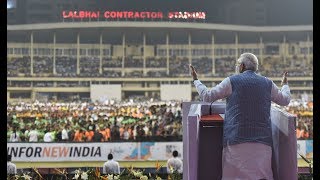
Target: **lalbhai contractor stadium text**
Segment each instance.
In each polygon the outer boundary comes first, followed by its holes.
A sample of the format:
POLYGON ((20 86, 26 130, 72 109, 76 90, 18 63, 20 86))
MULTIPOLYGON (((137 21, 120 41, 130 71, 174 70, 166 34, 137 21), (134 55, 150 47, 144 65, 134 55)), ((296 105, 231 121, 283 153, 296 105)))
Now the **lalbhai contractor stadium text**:
POLYGON ((137 11, 107 11, 103 12, 97 11, 63 11, 62 14, 63 18, 66 19, 97 19, 101 17, 102 16, 107 19, 160 19, 205 19, 207 13, 203 12, 170 12, 166 13, 162 12, 153 12, 145 11, 141 12, 137 11))

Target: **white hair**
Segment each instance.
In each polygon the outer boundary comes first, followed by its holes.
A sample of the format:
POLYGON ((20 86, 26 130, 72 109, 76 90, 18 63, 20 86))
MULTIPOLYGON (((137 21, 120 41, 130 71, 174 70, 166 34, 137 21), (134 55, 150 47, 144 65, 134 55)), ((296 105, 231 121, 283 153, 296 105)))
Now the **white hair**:
POLYGON ((242 54, 241 54, 238 60, 238 62, 244 64, 246 70, 249 70, 258 71, 258 65, 259 65, 257 57, 254 54, 250 53, 244 53, 242 54))

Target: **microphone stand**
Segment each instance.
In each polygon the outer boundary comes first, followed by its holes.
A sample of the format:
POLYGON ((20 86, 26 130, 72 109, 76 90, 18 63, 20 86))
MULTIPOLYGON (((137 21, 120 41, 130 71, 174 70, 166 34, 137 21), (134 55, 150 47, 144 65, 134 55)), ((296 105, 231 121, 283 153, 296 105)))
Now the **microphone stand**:
POLYGON ((297 152, 302 159, 309 164, 309 172, 312 176, 313 174, 313 162, 308 160, 307 158, 302 155, 298 152, 297 152))

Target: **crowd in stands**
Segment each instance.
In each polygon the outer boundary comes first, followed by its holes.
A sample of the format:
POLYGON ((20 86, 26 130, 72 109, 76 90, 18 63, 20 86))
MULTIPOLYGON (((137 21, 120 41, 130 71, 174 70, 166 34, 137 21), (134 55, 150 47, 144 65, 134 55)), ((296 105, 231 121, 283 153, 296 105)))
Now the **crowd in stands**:
POLYGON ((205 58, 197 59, 192 59, 192 65, 197 68, 197 73, 200 74, 206 75, 208 74, 212 74, 212 59, 210 58, 203 57, 205 58))
POLYGON ((292 100, 287 108, 285 109, 289 112, 296 115, 297 116, 296 127, 296 132, 297 138, 298 140, 313 139, 313 102, 310 101, 292 100))
POLYGON ((46 56, 44 57, 35 56, 33 60, 34 60, 33 63, 33 69, 35 74, 53 74, 53 58, 51 57, 46 56))
POLYGON ((148 71, 147 74, 148 77, 167 77, 168 76, 166 71, 148 71))
POLYGON ((146 67, 149 68, 166 68, 167 66, 167 60, 164 58, 157 59, 154 57, 150 57, 146 58, 146 67))
POLYGON ((124 63, 124 67, 127 68, 143 68, 143 59, 138 59, 131 57, 125 57, 124 63))
POLYGON ((109 77, 116 78, 121 77, 121 71, 106 70, 104 71, 103 72, 103 76, 105 77, 109 77))
POLYGON ((181 58, 171 57, 169 61, 169 70, 170 76, 185 76, 190 74, 189 71, 189 59, 187 57, 181 58))
POLYGON ((56 57, 56 73, 61 77, 75 77, 77 72, 77 61, 76 57, 56 57))
POLYGON ((99 73, 100 63, 100 58, 96 57, 84 57, 80 58, 80 63, 79 65, 80 69, 80 73, 79 75, 83 77, 96 77, 100 75, 99 73))
POLYGON ((26 76, 30 75, 31 73, 31 60, 29 56, 23 56, 25 57, 12 58, 8 58, 7 63, 7 76, 11 77, 20 76, 20 74, 26 76))
POLYGON ((31 87, 31 82, 29 81, 13 81, 11 82, 7 81, 7 87, 31 87))
POLYGON ((215 64, 216 76, 222 77, 226 77, 231 75, 235 73, 235 58, 233 57, 226 57, 224 58, 220 58, 215 60, 215 64))
POLYGON ((102 67, 105 68, 122 68, 122 57, 117 57, 119 58, 110 59, 112 58, 102 58, 102 67))
POLYGON ((308 140, 313 139, 313 101, 303 100, 303 98, 299 99, 291 99, 291 100, 288 106, 284 107, 276 105, 277 107, 286 111, 296 116, 296 136, 298 140, 308 140))
POLYGON ((133 78, 138 77, 139 78, 143 77, 143 71, 141 70, 142 71, 137 70, 137 71, 126 72, 124 76, 124 77, 133 78))
POLYGON ((36 87, 53 87, 54 86, 53 82, 33 82, 33 86, 36 87))
POLYGON ((134 103, 131 101, 116 102, 110 101, 103 103, 88 103, 84 102, 56 103, 53 102, 45 103, 36 102, 32 103, 12 103, 7 105, 7 140, 11 142, 55 142, 59 141, 66 142, 88 142, 117 141, 140 141, 149 140, 153 141, 162 140, 168 141, 173 140, 178 141, 182 141, 182 122, 181 103, 177 101, 165 102, 154 102, 150 101, 142 101, 134 103))
POLYGON ((79 85, 79 83, 77 82, 57 82, 57 87, 78 87, 79 85))
POLYGON ((312 117, 302 116, 298 116, 298 122, 296 128, 296 132, 297 138, 298 140, 313 139, 313 119, 312 117))
POLYGON ((259 67, 259 71, 264 75, 270 77, 279 77, 285 68, 289 73, 289 76, 293 77, 304 76, 313 76, 313 68, 312 64, 308 64, 306 58, 298 58, 295 56, 291 57, 293 58, 288 58, 285 60, 280 58, 268 57, 264 58, 263 62, 259 67))
MULTIPOLYGON (((100 74, 100 58, 96 57, 81 57, 79 63, 79 68, 80 72, 77 76, 77 61, 76 57, 65 57, 56 56, 56 76, 61 77, 113 77, 115 78, 121 76, 121 73, 115 72, 114 68, 122 68, 122 57, 112 58, 102 58, 102 74, 100 74)), ((284 69, 289 72, 289 76, 313 76, 313 67, 307 59, 294 56, 285 60, 279 57, 274 57, 268 56, 261 61, 259 67, 259 74, 269 77, 281 77, 284 69)), ((212 67, 213 69, 212 59, 207 57, 197 58, 192 58, 192 63, 197 70, 199 74, 209 77, 225 77, 234 74, 235 70, 235 58, 231 57, 215 58, 215 74, 212 74, 212 67)), ((30 76, 31 72, 30 67, 31 62, 30 57, 23 57, 21 58, 9 58, 7 62, 7 76, 11 77, 16 76, 30 76)), ((190 73, 188 68, 189 62, 189 57, 169 57, 169 77, 182 77, 190 73)), ((34 76, 53 76, 53 58, 44 56, 34 56, 33 67, 34 76)), ((165 58, 146 57, 146 68, 166 68, 167 63, 165 58)), ((124 64, 124 68, 143 68, 143 58, 130 57, 125 57, 124 64)), ((156 77, 160 75, 156 73, 152 73, 146 76, 156 77)), ((135 71, 134 76, 139 77, 144 75, 135 71)), ((124 73, 124 77, 130 77, 129 73, 124 73)))
MULTIPOLYGON (((57 103, 53 102, 43 103, 38 102, 30 103, 9 103, 7 106, 7 140, 11 142, 55 142, 59 141, 76 142, 129 141, 142 141, 146 140, 157 141, 157 140, 168 141, 173 140, 178 141, 182 141, 182 110, 180 101, 154 102, 152 100, 128 101, 116 102, 111 100, 103 103, 74 102, 66 103, 57 103)), ((306 102, 291 100, 289 106, 281 108, 297 116, 296 126, 297 140, 313 139, 313 101, 306 102)))

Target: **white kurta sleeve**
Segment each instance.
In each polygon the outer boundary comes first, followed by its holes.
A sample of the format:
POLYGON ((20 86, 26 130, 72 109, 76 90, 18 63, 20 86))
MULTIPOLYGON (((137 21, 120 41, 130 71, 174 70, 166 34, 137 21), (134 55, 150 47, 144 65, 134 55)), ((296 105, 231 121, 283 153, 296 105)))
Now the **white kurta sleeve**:
POLYGON ((290 102, 291 97, 290 90, 288 85, 283 85, 281 89, 281 91, 274 82, 272 82, 271 99, 273 102, 279 105, 284 106, 288 105, 290 102))
POLYGON ((106 164, 104 162, 103 169, 103 174, 106 174, 106 164))
POLYGON ((203 102, 212 102, 217 100, 220 99, 228 97, 232 92, 232 88, 231 83, 229 78, 225 78, 223 81, 214 87, 210 89, 206 89, 208 88, 198 80, 195 80, 194 83, 195 86, 203 102))
POLYGON ((117 173, 120 174, 120 166, 118 162, 117 161, 118 170, 117 168, 117 173))
POLYGON ((183 163, 181 159, 180 162, 181 166, 179 172, 179 173, 183 173, 183 163))
POLYGON ((167 162, 167 172, 168 174, 171 173, 170 169, 171 163, 170 162, 170 158, 167 162))

